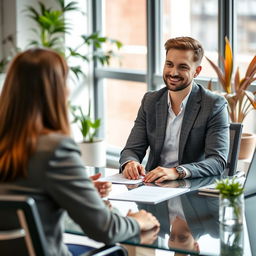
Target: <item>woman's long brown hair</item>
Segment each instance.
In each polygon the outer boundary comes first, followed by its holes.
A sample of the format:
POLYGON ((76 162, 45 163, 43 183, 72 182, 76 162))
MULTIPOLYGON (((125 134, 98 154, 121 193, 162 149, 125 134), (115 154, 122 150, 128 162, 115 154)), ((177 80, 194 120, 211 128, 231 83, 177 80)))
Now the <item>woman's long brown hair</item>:
POLYGON ((69 134, 69 124, 67 114, 67 106, 66 101, 67 93, 66 82, 68 70, 66 62, 60 55, 53 51, 44 49, 31 49, 17 55, 12 62, 8 70, 6 78, 0 97, 0 180, 4 181, 16 179, 18 177, 25 177, 27 174, 29 159, 35 150, 39 135, 48 130, 65 134, 69 134))

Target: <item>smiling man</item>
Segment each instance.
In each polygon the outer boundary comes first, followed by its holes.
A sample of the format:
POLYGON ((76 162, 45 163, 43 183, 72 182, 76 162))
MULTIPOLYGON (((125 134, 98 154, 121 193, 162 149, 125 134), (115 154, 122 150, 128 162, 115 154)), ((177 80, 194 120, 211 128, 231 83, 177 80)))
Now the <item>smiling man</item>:
POLYGON ((179 37, 168 40, 165 44, 166 56, 163 72, 163 77, 166 87, 154 92, 147 92, 144 96, 136 120, 125 147, 121 152, 120 165, 120 170, 127 179, 138 179, 140 175, 145 176, 144 182, 161 182, 169 180, 200 177, 214 175, 220 175, 225 169, 229 148, 229 128, 227 108, 226 102, 224 98, 213 93, 194 82, 194 78, 198 76, 202 69, 201 63, 204 53, 202 45, 196 40, 190 37, 179 37), (145 168, 141 163, 149 146, 150 150, 148 160, 145 168))

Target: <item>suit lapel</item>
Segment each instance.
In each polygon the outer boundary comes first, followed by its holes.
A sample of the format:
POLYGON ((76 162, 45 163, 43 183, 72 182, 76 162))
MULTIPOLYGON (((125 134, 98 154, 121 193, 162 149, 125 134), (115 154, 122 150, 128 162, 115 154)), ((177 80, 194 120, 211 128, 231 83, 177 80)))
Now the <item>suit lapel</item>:
POLYGON ((155 157, 157 164, 159 161, 161 152, 164 141, 166 130, 167 121, 168 111, 168 105, 167 98, 168 92, 166 89, 166 91, 159 100, 156 104, 156 133, 155 152, 155 157))
POLYGON ((201 94, 198 85, 194 82, 192 90, 187 103, 182 124, 180 136, 179 149, 179 154, 178 158, 179 163, 182 163, 184 149, 186 144, 189 133, 196 119, 201 106, 200 104, 201 100, 201 94))

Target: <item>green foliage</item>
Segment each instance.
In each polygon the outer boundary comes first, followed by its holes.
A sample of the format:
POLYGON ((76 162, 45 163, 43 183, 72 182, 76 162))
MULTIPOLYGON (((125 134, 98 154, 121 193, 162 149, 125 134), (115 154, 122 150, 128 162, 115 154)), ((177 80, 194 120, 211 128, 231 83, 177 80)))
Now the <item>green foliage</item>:
MULTIPOLYGON (((64 16, 66 12, 75 11, 79 11, 76 1, 72 1, 66 5, 64 0, 55 0, 58 5, 58 9, 56 10, 49 8, 42 2, 38 2, 38 8, 34 8, 33 6, 27 6, 26 11, 29 17, 36 22, 38 28, 33 30, 36 34, 36 38, 30 41, 30 45, 41 47, 51 48, 57 51, 64 56, 68 61, 72 58, 78 58, 89 63, 90 60, 98 61, 103 65, 108 65, 111 58, 115 56, 115 52, 114 49, 119 49, 123 46, 120 41, 100 36, 99 33, 93 33, 89 35, 81 35, 81 43, 74 48, 66 47, 64 43, 65 34, 69 33, 71 29, 70 24, 67 23, 64 16), (81 47, 86 45, 92 48, 90 53, 83 53, 81 47), (105 45, 109 46, 110 50, 104 50, 105 45)), ((70 68, 77 78, 84 73, 80 65, 70 66, 70 68)))
POLYGON ((14 42, 15 41, 12 35, 8 35, 7 37, 2 40, 2 44, 5 45, 10 45, 11 47, 11 51, 7 57, 2 57, 4 58, 0 59, 0 73, 4 73, 8 64, 11 60, 21 49, 17 48, 14 42))
POLYGON ((231 179, 227 178, 226 179, 218 180, 216 182, 216 190, 217 188, 220 192, 220 194, 226 197, 236 197, 242 194, 244 189, 243 190, 243 186, 234 178, 231 179))
POLYGON ((0 60, 0 73, 4 73, 5 72, 5 68, 8 63, 8 60, 5 58, 4 58, 0 60))
POLYGON ((73 115, 74 119, 72 122, 74 123, 78 123, 80 131, 81 131, 83 137, 83 141, 86 142, 94 142, 97 130, 100 127, 101 121, 100 119, 95 119, 97 120, 93 121, 90 115, 90 104, 89 107, 88 114, 84 114, 82 109, 81 106, 70 105, 71 113, 73 115))
MULTIPOLYGON (((72 29, 71 24, 69 24, 65 18, 65 14, 71 11, 76 12, 80 12, 76 1, 72 1, 66 5, 65 0, 55 0, 58 6, 56 9, 51 8, 47 6, 43 2, 37 1, 37 7, 28 5, 24 11, 30 19, 34 21, 37 27, 32 29, 35 34, 34 39, 29 41, 29 46, 37 47, 50 48, 58 52, 65 57, 69 64, 69 68, 73 72, 77 79, 82 75, 84 75, 81 65, 71 65, 72 59, 79 59, 83 62, 89 62, 91 59, 104 65, 109 65, 110 60, 112 57, 116 57, 116 50, 118 50, 122 47, 122 43, 120 41, 106 37, 102 37, 99 33, 94 33, 87 35, 82 35, 80 44, 73 48, 69 47, 65 45, 65 37, 72 29), (84 44, 89 47, 89 51, 85 52, 83 48, 84 44)), ((0 60, 0 72, 4 71, 7 64, 15 54, 11 54, 13 55, 0 60)), ((14 45, 12 36, 11 35, 5 40, 12 44, 12 47, 17 54, 18 48, 14 45)))

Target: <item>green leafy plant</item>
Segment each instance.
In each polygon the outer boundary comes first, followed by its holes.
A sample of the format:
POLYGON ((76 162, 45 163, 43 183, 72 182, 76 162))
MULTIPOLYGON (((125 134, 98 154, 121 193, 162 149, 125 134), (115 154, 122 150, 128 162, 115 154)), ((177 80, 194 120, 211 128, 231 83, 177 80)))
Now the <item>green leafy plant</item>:
MULTIPOLYGON (((256 90, 253 92, 249 91, 248 88, 256 78, 256 56, 253 57, 251 61, 243 78, 240 77, 240 72, 238 67, 233 78, 233 56, 232 51, 229 40, 225 37, 225 57, 220 57, 223 65, 223 69, 219 67, 212 61, 206 57, 209 62, 217 74, 218 78, 223 90, 223 94, 226 99, 228 103, 228 109, 231 122, 235 122, 242 123, 244 119, 251 110, 256 109, 256 100, 255 96, 256 94, 256 90)), ((213 90, 211 80, 208 85, 208 89, 213 90)))
MULTIPOLYGON (((76 1, 72 1, 66 4, 64 0, 55 0, 57 4, 57 8, 53 9, 42 2, 38 1, 36 7, 28 5, 25 10, 24 10, 28 17, 34 21, 37 27, 31 29, 35 34, 34 38, 28 42, 28 46, 50 48, 60 53, 67 60, 70 69, 77 78, 78 78, 85 73, 80 63, 75 65, 71 63, 77 63, 76 60, 80 59, 81 63, 93 60, 102 64, 103 65, 109 65, 110 59, 117 56, 116 52, 122 47, 122 43, 118 40, 117 40, 101 36, 98 32, 94 33, 81 35, 79 44, 72 48, 65 44, 65 36, 71 32, 72 27, 65 18, 65 14, 72 11, 76 12, 80 12, 76 1), (87 45, 87 49, 83 47, 87 45)), ((4 72, 7 64, 18 51, 18 48, 14 44, 13 38, 10 34, 2 43, 11 43, 14 53, 7 57, 0 60, 0 71, 4 72)))
MULTIPOLYGON (((84 61, 88 62, 92 59, 99 62, 103 65, 108 65, 111 58, 116 56, 115 51, 121 48, 122 44, 120 41, 106 37, 100 36, 99 33, 94 33, 87 35, 83 35, 80 37, 81 43, 73 48, 66 46, 64 41, 65 35, 69 33, 72 28, 65 18, 65 13, 72 11, 79 11, 76 1, 72 1, 67 4, 66 5, 64 0, 55 0, 58 5, 57 10, 48 7, 42 2, 38 2, 38 5, 37 9, 32 6, 27 6, 26 11, 31 19, 37 24, 37 28, 33 30, 36 36, 33 40, 30 41, 30 45, 40 47, 52 48, 67 58, 68 63, 72 63, 71 59, 78 58, 84 61), (92 47, 90 52, 84 50, 83 46, 92 47)), ((82 74, 84 74, 81 65, 73 65, 69 64, 70 68, 77 78, 82 74)))
POLYGON ((87 114, 84 114, 83 110, 82 110, 81 106, 77 106, 73 105, 70 106, 72 116, 74 117, 73 123, 78 123, 79 127, 80 130, 83 137, 83 142, 94 142, 95 140, 96 134, 98 129, 99 129, 101 122, 101 120, 100 119, 92 120, 90 112, 90 103, 89 105, 89 109, 87 114))
POLYGON ((218 180, 216 182, 216 189, 218 189, 221 196, 221 200, 227 200, 228 203, 231 208, 233 208, 235 216, 238 220, 241 217, 242 213, 241 205, 238 203, 240 202, 239 198, 242 194, 244 190, 242 184, 234 178, 231 179, 227 178, 226 179, 218 180))
POLYGON ((240 182, 233 178, 232 179, 226 178, 227 179, 217 180, 216 183, 216 189, 218 189, 221 195, 222 195, 225 197, 235 197, 240 196, 243 192, 243 187, 240 182))

